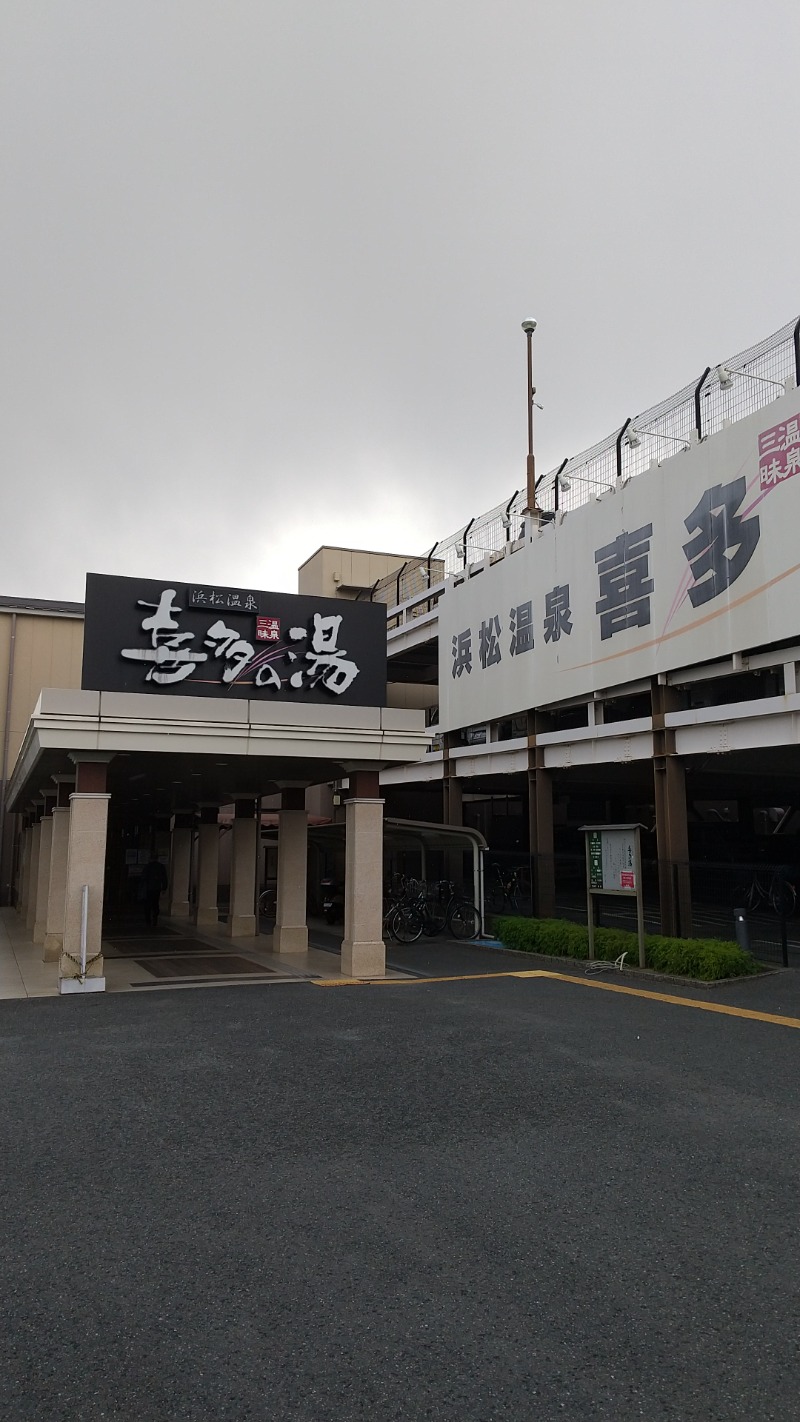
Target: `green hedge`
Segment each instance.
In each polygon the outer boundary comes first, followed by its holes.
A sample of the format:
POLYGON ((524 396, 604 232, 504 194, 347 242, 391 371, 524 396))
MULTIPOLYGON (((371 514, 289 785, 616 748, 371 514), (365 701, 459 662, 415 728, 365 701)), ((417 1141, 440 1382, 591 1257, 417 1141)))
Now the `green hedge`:
MULTIPOLYGON (((680 939, 647 934, 645 938, 646 966, 660 972, 709 981, 754 974, 760 970, 760 964, 734 943, 710 939, 680 939)), ((503 916, 494 919, 493 925, 496 936, 508 948, 551 956, 588 959, 588 931, 585 926, 567 921, 503 916)), ((599 927, 595 931, 595 957, 602 960, 613 961, 624 951, 629 952, 626 962, 638 967, 638 938, 635 932, 599 927)))

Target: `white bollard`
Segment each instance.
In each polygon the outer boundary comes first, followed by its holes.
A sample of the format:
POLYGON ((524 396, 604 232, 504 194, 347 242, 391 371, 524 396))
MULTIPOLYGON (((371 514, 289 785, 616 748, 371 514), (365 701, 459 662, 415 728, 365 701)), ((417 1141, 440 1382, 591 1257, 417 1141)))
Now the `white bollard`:
POLYGON ((64 994, 105 991, 105 976, 86 978, 89 895, 89 884, 83 884, 81 891, 81 914, 79 975, 74 978, 59 978, 59 993, 64 994))

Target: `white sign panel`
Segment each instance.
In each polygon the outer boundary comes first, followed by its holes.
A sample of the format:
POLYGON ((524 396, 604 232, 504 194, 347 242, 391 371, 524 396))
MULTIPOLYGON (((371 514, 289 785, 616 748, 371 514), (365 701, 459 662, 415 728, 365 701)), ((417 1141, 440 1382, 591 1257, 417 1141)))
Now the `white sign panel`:
POLYGON ((546 705, 800 634, 800 438, 800 393, 793 391, 755 414, 577 509, 561 515, 516 552, 457 585, 450 585, 438 604, 440 727, 449 730, 546 705))
POLYGON ((606 830, 601 833, 602 877, 604 886, 619 891, 636 891, 635 871, 635 832, 627 830, 606 830))
POLYGON ((637 857, 636 846, 637 826, 587 828, 587 861, 590 892, 636 893, 637 887, 637 857))

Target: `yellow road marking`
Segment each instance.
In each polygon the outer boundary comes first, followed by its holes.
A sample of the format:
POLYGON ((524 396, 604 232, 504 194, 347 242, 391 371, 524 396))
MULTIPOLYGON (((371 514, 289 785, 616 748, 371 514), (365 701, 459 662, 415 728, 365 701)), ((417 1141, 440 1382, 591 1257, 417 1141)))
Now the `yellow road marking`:
POLYGON ((439 977, 359 979, 355 978, 315 979, 314 986, 331 987, 360 985, 367 986, 388 986, 434 984, 505 978, 528 979, 548 979, 594 989, 649 999, 678 1006, 800 1029, 800 1018, 769 1013, 639 988, 609 983, 546 970, 518 970, 518 971, 446 976, 439 977))
POLYGON ((507 977, 532 976, 528 973, 508 972, 456 975, 436 977, 412 977, 408 976, 393 978, 356 978, 312 979, 314 986, 329 987, 359 985, 378 986, 416 985, 424 983, 443 983, 507 977))
POLYGON ((569 975, 540 970, 515 973, 517 977, 543 977, 571 983, 582 986, 627 995, 631 995, 719 1014, 760 1021, 800 1029, 800 1018, 786 1016, 749 1009, 657 992, 650 990, 579 978, 569 975))

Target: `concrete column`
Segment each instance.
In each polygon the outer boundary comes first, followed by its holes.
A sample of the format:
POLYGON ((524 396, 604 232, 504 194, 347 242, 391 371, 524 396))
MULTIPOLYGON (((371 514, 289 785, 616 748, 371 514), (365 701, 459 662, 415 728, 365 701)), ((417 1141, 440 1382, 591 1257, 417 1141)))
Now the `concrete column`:
POLYGON ((70 795, 70 810, 63 942, 59 966, 59 989, 61 993, 100 991, 105 989, 102 950, 102 926, 109 795, 106 791, 107 765, 104 760, 81 761, 76 755, 76 791, 70 795), (82 903, 84 886, 88 886, 88 910, 86 940, 86 977, 80 982, 82 903))
POLYGON ((463 825, 463 800, 461 783, 457 778, 455 772, 455 763, 448 761, 448 772, 443 782, 443 815, 445 824, 459 827, 463 825))
POLYGON ((341 970, 348 977, 381 977, 385 975, 385 947, 382 937, 383 897, 383 801, 379 796, 379 772, 361 772, 350 776, 350 798, 346 799, 345 928, 341 954, 341 970))
POLYGON ((273 937, 273 951, 280 953, 306 952, 308 948, 307 897, 308 816, 305 806, 304 790, 288 789, 282 792, 282 804, 279 819, 276 925, 273 937))
POLYGON ((37 896, 39 859, 41 836, 41 820, 38 820, 32 827, 25 915, 26 926, 32 936, 35 920, 37 896))
POLYGON ((59 971, 60 992, 101 990, 105 988, 101 942, 109 794, 102 792, 78 792, 71 795, 64 931, 59 971), (88 915, 86 945, 86 981, 82 989, 79 984, 81 950, 82 888, 88 884, 88 915))
POLYGON ((256 860, 260 822, 255 819, 256 796, 235 803, 236 814, 232 830, 230 900, 228 919, 225 932, 231 937, 255 936, 258 931, 255 910, 256 860))
POLYGON ((53 810, 49 881, 43 955, 44 961, 58 961, 63 943, 70 818, 69 806, 58 806, 53 810))
MULTIPOLYGON (((443 823, 450 826, 463 826, 463 795, 461 783, 456 776, 456 762, 450 758, 450 750, 461 743, 457 733, 445 733, 443 740, 443 823)), ((454 883, 457 895, 462 891, 464 873, 463 862, 463 851, 459 849, 448 849, 444 856, 444 878, 454 883)))
POLYGON ((531 860, 531 874, 534 915, 540 918, 555 917, 555 876, 552 779, 550 771, 545 768, 543 748, 536 743, 537 718, 535 712, 530 714, 528 725, 528 775, 529 840, 531 860))
POLYGON ((20 841, 19 888, 16 906, 17 911, 24 920, 26 913, 30 865, 31 831, 30 826, 26 825, 21 832, 20 841))
POLYGON ((33 934, 34 943, 43 944, 46 933, 46 923, 50 873, 53 824, 52 814, 48 814, 41 820, 38 869, 35 900, 33 934))
POLYGON ((196 897, 192 917, 198 927, 204 926, 216 929, 219 921, 217 897, 218 891, 219 838, 218 811, 217 806, 211 807, 202 806, 201 819, 198 832, 196 897))
POLYGON ((664 935, 689 937, 692 933, 692 909, 684 762, 675 754, 675 732, 665 724, 668 712, 683 709, 680 693, 675 689, 654 679, 651 686, 654 743, 653 764, 661 930, 664 935))
POLYGON ((23 866, 24 830, 20 828, 17 820, 17 828, 16 839, 14 843, 14 861, 15 867, 13 900, 15 909, 19 914, 22 890, 23 866))
POLYGON ((552 918, 555 914, 555 881, 552 780, 550 772, 540 766, 528 770, 529 810, 529 820, 532 866, 532 877, 535 915, 540 918, 552 918))
POLYGON ((172 831, 169 884, 168 915, 177 918, 188 918, 190 914, 190 903, 189 898, 191 869, 192 841, 194 818, 193 814, 176 814, 172 831))
POLYGON ((692 936, 692 913, 684 763, 675 754, 662 757, 654 756, 654 780, 661 930, 666 936, 692 936))

